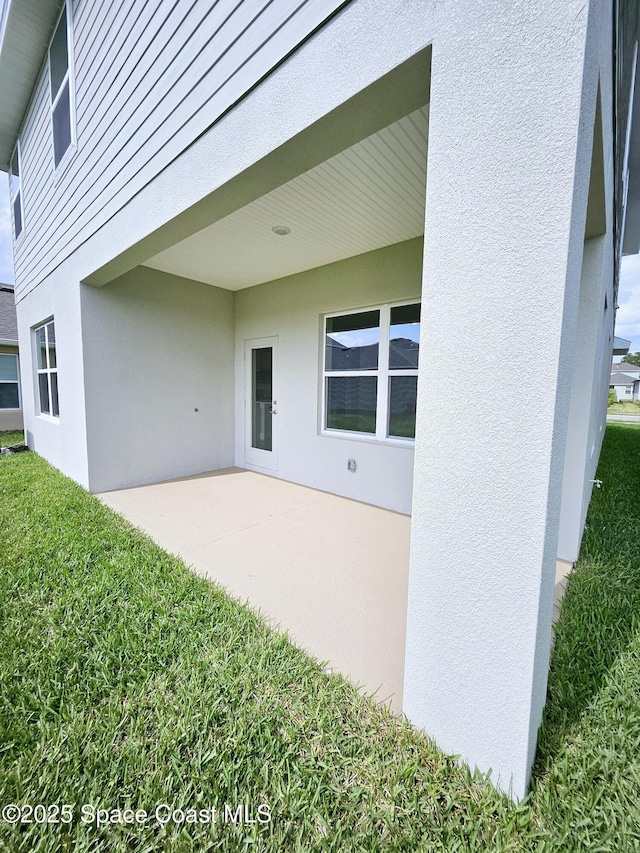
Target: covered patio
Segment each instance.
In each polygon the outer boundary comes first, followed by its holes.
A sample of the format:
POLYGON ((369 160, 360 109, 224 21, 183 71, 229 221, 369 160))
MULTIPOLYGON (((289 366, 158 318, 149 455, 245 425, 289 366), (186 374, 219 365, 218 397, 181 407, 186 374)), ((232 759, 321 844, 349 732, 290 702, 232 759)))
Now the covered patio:
POLYGON ((400 714, 402 707, 410 530, 411 517, 247 470, 230 468, 149 485, 98 494, 99 498, 153 538, 162 547, 179 556, 198 573, 222 585, 230 595, 247 601, 277 626, 287 631, 295 642, 334 670, 343 674, 400 714))

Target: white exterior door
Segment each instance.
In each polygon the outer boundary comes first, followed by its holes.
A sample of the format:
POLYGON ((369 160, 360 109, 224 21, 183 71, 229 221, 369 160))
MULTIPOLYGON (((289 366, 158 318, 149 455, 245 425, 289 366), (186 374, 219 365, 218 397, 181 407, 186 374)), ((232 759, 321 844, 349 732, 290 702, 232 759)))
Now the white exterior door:
POLYGON ((277 362, 278 336, 246 341, 245 346, 245 462, 247 466, 277 471, 277 362))

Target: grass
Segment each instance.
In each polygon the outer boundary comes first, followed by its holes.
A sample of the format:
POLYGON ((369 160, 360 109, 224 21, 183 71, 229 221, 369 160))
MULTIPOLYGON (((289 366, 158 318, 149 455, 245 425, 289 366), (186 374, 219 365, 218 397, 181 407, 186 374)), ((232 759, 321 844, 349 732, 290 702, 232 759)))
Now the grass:
POLYGON ((629 414, 640 415, 640 402, 635 402, 628 400, 630 401, 622 401, 613 403, 608 406, 607 413, 610 414, 629 414))
POLYGON ((16 444, 20 444, 24 443, 24 432, 21 430, 6 430, 4 431, 0 431, 0 447, 7 447, 16 444))
POLYGON ((75 804, 71 824, 0 824, 0 849, 10 851, 176 851, 536 851, 640 851, 640 506, 640 426, 608 426, 598 477, 605 483, 592 502, 581 562, 569 585, 556 638, 549 683, 549 699, 530 796, 517 806, 439 752, 425 735, 381 709, 266 626, 252 612, 188 570, 34 454, 1 457, 0 468, 0 803, 75 804), (83 803, 102 808, 195 808, 247 804, 254 817, 258 804, 268 804, 272 819, 266 823, 156 824, 98 826, 79 820, 83 803))

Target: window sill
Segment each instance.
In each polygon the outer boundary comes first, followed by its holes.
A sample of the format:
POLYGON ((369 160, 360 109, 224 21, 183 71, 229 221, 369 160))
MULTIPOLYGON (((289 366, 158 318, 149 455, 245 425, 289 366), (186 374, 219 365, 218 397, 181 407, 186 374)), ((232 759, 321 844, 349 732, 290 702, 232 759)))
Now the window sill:
POLYGON ((318 436, 333 439, 361 442, 387 447, 395 447, 414 450, 415 444, 415 439, 389 438, 383 439, 379 439, 372 435, 368 435, 361 433, 334 430, 321 430, 318 436))
POLYGON ((45 413, 41 413, 35 416, 43 421, 56 425, 60 425, 60 420, 59 416, 52 416, 45 413))

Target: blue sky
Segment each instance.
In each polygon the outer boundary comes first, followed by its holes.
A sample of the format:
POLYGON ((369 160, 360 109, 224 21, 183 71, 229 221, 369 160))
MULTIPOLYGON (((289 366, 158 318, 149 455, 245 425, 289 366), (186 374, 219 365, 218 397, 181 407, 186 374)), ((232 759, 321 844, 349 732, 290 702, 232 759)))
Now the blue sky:
MULTIPOLYGON (((616 322, 616 334, 632 341, 630 352, 640 351, 640 255, 623 257, 618 300, 619 307, 616 322)), ((7 175, 0 171, 0 282, 14 283, 10 218, 7 175)))

